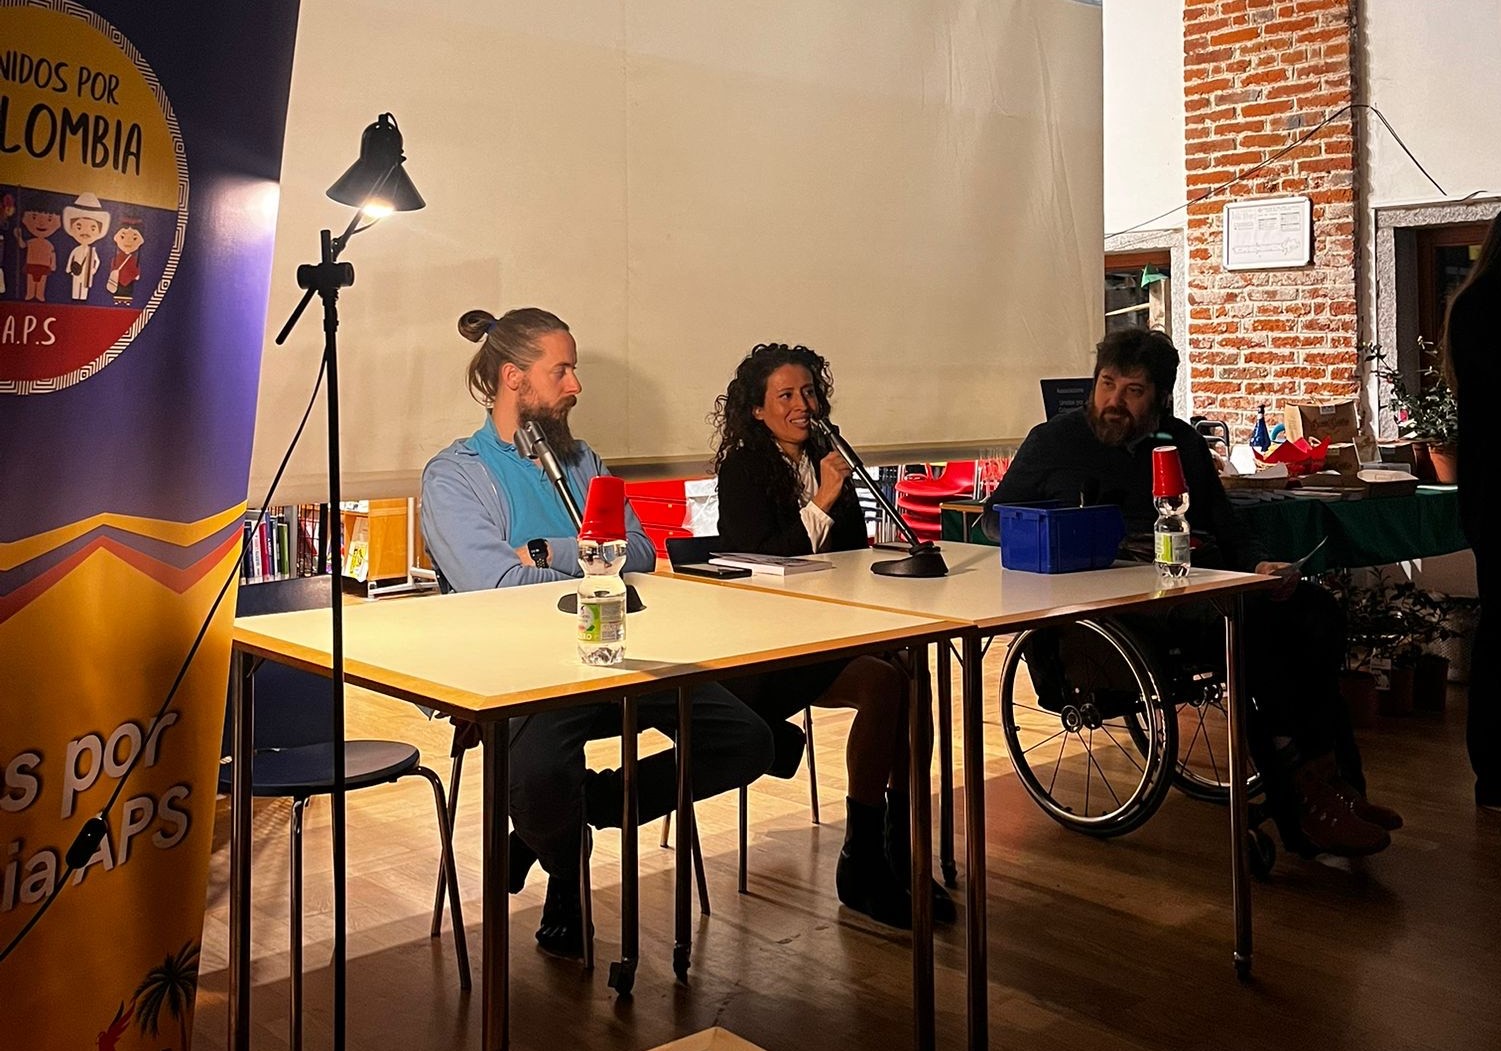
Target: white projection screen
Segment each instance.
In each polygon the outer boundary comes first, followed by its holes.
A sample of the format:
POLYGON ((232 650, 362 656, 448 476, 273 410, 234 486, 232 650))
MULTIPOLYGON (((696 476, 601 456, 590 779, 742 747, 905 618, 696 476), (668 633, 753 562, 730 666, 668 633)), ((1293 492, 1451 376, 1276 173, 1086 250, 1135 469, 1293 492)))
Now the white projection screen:
MULTIPOLYGON (((1100 7, 1074 0, 435 0, 419 5, 373 0, 304 0, 295 61, 249 499, 258 503, 309 399, 324 338, 316 300, 285 347, 269 344, 298 299, 296 264, 317 261, 319 229, 343 230, 350 213, 323 194, 355 157, 362 128, 391 111, 404 133, 408 172, 428 203, 425 210, 393 216, 353 239, 345 253, 358 278, 339 300, 343 494, 348 498, 414 495, 427 458, 483 421, 464 384, 473 347, 454 328, 464 309, 541 305, 567 320, 579 342, 582 391, 573 429, 625 473, 648 464, 685 476, 701 472, 711 446, 707 415, 742 355, 757 341, 804 342, 830 357, 835 381, 834 418, 862 451, 996 442, 1021 436, 1042 417, 1037 378, 1080 374, 1102 327, 1102 99, 1100 7)), ((320 403, 276 496, 278 503, 326 499, 326 427, 320 403)))

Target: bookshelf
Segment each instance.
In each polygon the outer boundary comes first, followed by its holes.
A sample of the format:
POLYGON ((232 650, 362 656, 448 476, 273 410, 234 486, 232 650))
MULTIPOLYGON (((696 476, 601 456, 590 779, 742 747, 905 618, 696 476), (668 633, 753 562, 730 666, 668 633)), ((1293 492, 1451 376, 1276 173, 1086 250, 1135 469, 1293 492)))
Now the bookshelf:
POLYGON ((328 569, 327 532, 327 504, 271 505, 262 519, 257 511, 247 512, 242 524, 243 535, 241 583, 253 583, 326 573, 328 569))
POLYGON ((396 592, 422 591, 436 588, 436 579, 431 570, 417 525, 417 501, 408 499, 376 499, 342 503, 339 511, 344 541, 342 569, 345 579, 364 584, 369 598, 396 592))

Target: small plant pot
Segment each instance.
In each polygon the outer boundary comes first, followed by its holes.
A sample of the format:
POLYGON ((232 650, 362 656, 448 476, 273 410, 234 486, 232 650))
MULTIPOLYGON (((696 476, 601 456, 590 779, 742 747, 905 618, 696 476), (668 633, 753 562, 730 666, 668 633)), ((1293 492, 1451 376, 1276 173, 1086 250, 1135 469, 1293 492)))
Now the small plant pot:
POLYGON ((1393 665, 1387 674, 1387 688, 1379 692, 1379 711, 1382 716, 1400 717, 1412 715, 1414 708, 1414 668, 1410 665, 1393 665))
POLYGON ((1457 484, 1458 461, 1457 446, 1450 444, 1431 444, 1426 445, 1428 458, 1431 464, 1433 480, 1441 484, 1457 484))
POLYGON ((1342 671, 1339 681, 1340 694, 1347 707, 1352 726, 1358 729, 1371 727, 1376 724, 1379 704, 1375 678, 1369 671, 1342 671))
POLYGON ((1442 714, 1446 707, 1449 667, 1449 659, 1439 654, 1424 653, 1418 658, 1414 668, 1413 689, 1413 706, 1415 711, 1442 714))

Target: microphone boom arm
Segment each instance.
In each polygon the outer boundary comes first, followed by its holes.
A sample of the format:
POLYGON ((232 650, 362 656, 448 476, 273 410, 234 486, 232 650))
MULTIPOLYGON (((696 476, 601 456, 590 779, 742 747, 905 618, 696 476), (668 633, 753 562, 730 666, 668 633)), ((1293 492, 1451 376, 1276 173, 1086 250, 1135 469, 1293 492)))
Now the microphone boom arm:
POLYGON ((567 485, 565 476, 551 448, 537 423, 529 420, 522 424, 515 436, 515 443, 519 451, 531 459, 538 461, 544 472, 551 481, 577 532, 583 526, 581 513, 567 485))
POLYGON ((947 574, 947 567, 938 547, 930 541, 920 540, 872 478, 859 456, 840 433, 836 425, 822 417, 812 416, 809 422, 834 448, 873 494, 884 511, 897 524, 909 546, 909 554, 906 558, 875 563, 870 567, 877 575, 924 577, 943 576, 947 574))

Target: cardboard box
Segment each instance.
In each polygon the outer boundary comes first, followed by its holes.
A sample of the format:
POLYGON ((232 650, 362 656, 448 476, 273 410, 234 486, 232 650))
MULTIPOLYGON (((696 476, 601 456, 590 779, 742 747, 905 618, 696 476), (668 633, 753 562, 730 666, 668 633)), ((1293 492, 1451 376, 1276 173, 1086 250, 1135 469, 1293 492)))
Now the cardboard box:
POLYGON ((1319 402, 1291 401, 1283 404, 1282 409, 1287 439, 1292 440, 1300 437, 1315 438, 1326 445, 1353 443, 1357 436, 1357 407, 1354 398, 1334 401, 1319 402))
POLYGON ((1337 443, 1328 445, 1326 449, 1324 464, 1324 469, 1335 471, 1342 475, 1353 476, 1361 469, 1361 457, 1354 443, 1337 443))

